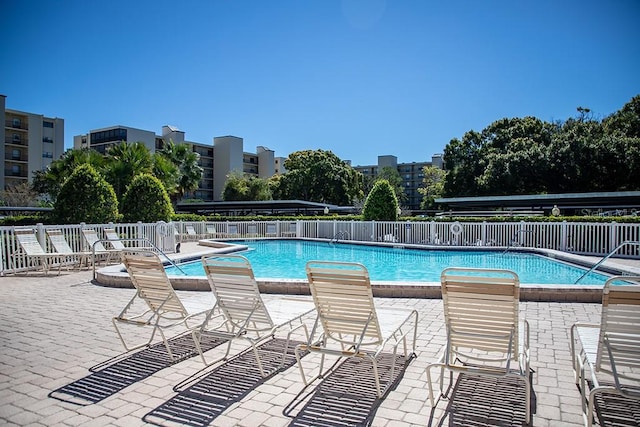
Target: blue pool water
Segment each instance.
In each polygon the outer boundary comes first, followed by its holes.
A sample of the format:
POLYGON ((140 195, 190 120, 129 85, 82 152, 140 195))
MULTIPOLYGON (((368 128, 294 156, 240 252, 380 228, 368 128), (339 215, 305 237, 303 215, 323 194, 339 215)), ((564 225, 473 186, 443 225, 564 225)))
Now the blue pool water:
MULTIPOLYGON (((448 267, 466 267, 507 269, 516 272, 522 284, 573 284, 586 270, 575 266, 538 255, 529 253, 482 251, 424 250, 345 244, 332 244, 324 242, 289 240, 234 241, 249 247, 249 251, 237 252, 250 260, 256 278, 306 279, 305 266, 307 261, 314 260, 356 262, 363 264, 368 269, 372 281, 433 282, 439 282, 442 270, 448 267)), ((205 276, 200 260, 181 265, 181 268, 190 276, 205 276)), ((601 274, 591 273, 579 282, 582 285, 603 285, 607 277, 601 274)), ((178 270, 169 266, 166 271, 171 275, 183 275, 178 270)))

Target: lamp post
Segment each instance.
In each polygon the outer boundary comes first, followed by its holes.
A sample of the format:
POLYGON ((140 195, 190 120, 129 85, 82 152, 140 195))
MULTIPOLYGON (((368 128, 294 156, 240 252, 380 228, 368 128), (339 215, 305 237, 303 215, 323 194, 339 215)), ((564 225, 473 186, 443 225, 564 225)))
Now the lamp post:
POLYGON ((329 214, 329 210, 328 206, 325 206, 324 209, 324 215, 328 215, 329 214))

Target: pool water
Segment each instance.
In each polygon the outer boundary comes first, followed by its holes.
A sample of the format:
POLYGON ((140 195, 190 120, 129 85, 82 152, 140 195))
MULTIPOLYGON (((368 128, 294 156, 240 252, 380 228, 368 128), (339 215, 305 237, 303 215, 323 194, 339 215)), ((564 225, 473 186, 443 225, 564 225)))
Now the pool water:
MULTIPOLYGON (((232 242, 248 246, 249 250, 236 253, 246 257, 250 261, 256 278, 306 279, 305 264, 311 260, 354 262, 362 263, 368 270, 372 281, 431 282, 439 282, 441 271, 448 267, 464 267, 506 269, 516 272, 522 284, 572 284, 585 273, 585 269, 539 255, 529 253, 485 251, 423 250, 349 244, 291 240, 257 240, 232 242)), ((181 265, 181 269, 189 276, 205 276, 200 260, 181 265)), ((591 273, 580 281, 580 285, 603 285, 608 278, 601 274, 591 273)), ((183 275, 173 267, 167 267, 167 274, 172 275, 183 275)))

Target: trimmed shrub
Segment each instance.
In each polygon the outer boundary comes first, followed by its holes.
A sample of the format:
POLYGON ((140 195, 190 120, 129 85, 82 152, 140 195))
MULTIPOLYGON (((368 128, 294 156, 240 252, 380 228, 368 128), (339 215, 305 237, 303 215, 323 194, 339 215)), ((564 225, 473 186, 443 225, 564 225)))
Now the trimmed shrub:
POLYGON ((53 217, 58 224, 76 224, 81 222, 90 223, 104 223, 113 222, 118 219, 117 199, 112 187, 90 164, 84 164, 77 167, 63 184, 54 205, 53 217))
POLYGON ((124 222, 135 222, 139 221, 149 223, 159 221, 170 221, 173 214, 173 209, 168 195, 161 181, 153 175, 147 174, 140 174, 135 177, 124 194, 122 204, 121 210, 124 222))
POLYGON ((396 221, 398 214, 398 201, 395 192, 387 180, 382 179, 377 181, 368 195, 364 204, 362 216, 365 221, 375 220, 382 221, 396 221))

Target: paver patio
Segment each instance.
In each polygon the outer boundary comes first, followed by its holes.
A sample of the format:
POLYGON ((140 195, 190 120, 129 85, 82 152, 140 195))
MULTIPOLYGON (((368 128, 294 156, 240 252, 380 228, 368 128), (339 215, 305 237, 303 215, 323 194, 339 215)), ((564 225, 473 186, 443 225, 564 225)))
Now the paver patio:
MULTIPOLYGON (((376 299, 376 303, 385 306, 410 307, 419 310, 419 321, 416 358, 411 361, 394 389, 380 402, 369 398, 374 390, 360 390, 358 380, 367 378, 366 367, 355 362, 320 383, 316 382, 297 399, 303 388, 297 367, 292 364, 285 370, 263 379, 252 370, 249 356, 242 354, 216 370, 213 376, 203 376, 190 390, 188 384, 177 393, 172 387, 202 369, 203 365, 197 356, 172 364, 160 361, 158 366, 153 366, 153 359, 140 359, 133 368, 138 376, 122 372, 133 359, 115 362, 110 371, 89 372, 89 368, 122 354, 123 350, 111 322, 134 293, 133 289, 120 289, 97 286, 91 283, 91 271, 64 272, 59 276, 11 276, 0 279, 0 424, 44 426, 57 425, 109 425, 120 426, 143 425, 148 421, 163 425, 179 424, 228 426, 343 425, 362 422, 377 426, 459 425, 453 416, 444 417, 448 401, 440 401, 434 410, 429 406, 425 367, 435 359, 445 341, 441 301, 426 299, 376 299), (101 391, 97 396, 88 389, 78 392, 82 404, 72 403, 49 396, 52 391, 90 383, 101 391), (331 381, 347 386, 334 392, 331 381), (352 417, 341 420, 335 418, 340 411, 352 417)), ((598 322, 601 308, 596 304, 544 303, 522 302, 521 309, 531 325, 531 360, 535 400, 533 422, 535 426, 582 426, 579 392, 574 383, 569 350, 569 326, 578 321, 598 322)), ((244 343, 235 344, 233 354, 242 352, 244 343)), ((266 295, 266 299, 281 298, 277 295, 266 295)), ((222 346, 209 351, 223 351, 222 346)), ((261 351, 272 351, 267 345, 261 351)))

